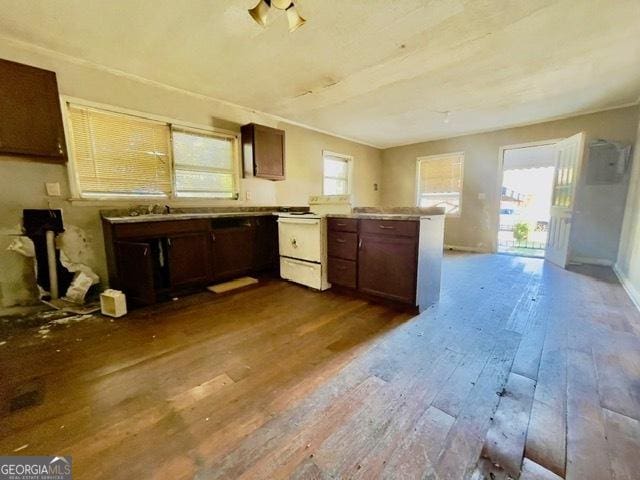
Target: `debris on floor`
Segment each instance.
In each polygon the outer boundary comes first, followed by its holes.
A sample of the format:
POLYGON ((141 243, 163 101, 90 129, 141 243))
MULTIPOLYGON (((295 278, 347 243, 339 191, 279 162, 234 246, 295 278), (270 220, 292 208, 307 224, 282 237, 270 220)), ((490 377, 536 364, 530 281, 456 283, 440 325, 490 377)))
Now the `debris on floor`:
POLYGON ((224 293, 232 290, 241 288, 258 283, 258 279, 251 277, 241 277, 236 279, 226 282, 207 287, 207 289, 215 293, 224 293))

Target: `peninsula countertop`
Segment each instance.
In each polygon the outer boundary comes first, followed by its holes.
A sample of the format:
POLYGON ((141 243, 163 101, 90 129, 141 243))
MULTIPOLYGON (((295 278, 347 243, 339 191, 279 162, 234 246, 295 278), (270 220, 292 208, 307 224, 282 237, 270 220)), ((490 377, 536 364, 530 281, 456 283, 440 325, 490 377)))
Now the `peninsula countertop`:
POLYGON ((356 207, 351 214, 328 214, 327 216, 331 218, 373 219, 378 220, 394 220, 417 221, 421 219, 436 216, 441 216, 445 214, 444 209, 439 207, 425 208, 400 207, 394 208, 372 208, 364 207, 360 208, 356 207))

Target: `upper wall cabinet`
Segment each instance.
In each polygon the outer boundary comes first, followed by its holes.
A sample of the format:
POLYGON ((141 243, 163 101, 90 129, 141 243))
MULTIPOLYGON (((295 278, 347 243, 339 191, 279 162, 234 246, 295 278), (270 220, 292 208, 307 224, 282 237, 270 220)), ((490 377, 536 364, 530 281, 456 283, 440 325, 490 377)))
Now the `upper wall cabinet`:
POLYGON ((285 131, 256 124, 248 124, 241 128, 243 152, 243 156, 246 170, 252 168, 255 177, 273 180, 285 180, 285 131))
POLYGON ((36 156, 62 162, 66 159, 64 134, 56 76, 54 72, 0 59, 0 154, 36 156))

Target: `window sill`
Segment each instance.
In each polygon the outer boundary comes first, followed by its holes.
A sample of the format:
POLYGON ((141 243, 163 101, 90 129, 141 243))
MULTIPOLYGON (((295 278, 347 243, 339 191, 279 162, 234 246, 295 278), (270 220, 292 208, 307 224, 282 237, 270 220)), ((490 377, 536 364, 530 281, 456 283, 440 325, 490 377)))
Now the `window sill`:
POLYGON ((231 198, 210 198, 206 199, 198 198, 171 198, 161 197, 151 198, 129 197, 121 198, 69 198, 68 202, 74 206, 83 207, 113 207, 120 208, 133 205, 162 205, 167 204, 173 207, 200 207, 226 205, 237 205, 243 203, 240 198, 235 199, 231 198))

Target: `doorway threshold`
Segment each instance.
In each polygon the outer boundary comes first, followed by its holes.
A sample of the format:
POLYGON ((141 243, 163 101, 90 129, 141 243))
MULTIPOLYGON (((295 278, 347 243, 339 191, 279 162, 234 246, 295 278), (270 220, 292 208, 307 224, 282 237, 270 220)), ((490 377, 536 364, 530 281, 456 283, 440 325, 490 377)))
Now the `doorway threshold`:
POLYGON ((526 252, 516 251, 501 251, 499 250, 495 253, 502 255, 522 257, 529 258, 533 258, 544 259, 544 250, 541 251, 541 253, 526 252))

